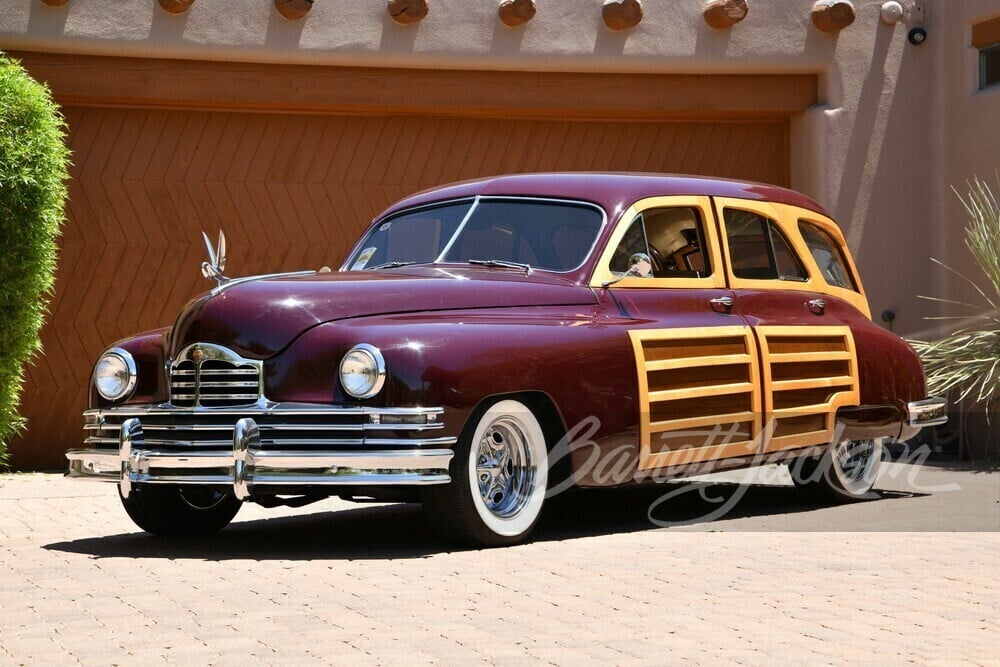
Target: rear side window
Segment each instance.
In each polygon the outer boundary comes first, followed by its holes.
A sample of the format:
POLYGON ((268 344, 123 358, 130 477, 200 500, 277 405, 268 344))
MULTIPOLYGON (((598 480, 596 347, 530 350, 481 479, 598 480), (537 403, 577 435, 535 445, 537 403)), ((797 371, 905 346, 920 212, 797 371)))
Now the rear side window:
POLYGON ((745 279, 805 281, 809 278, 802 264, 774 221, 753 212, 727 208, 724 214, 731 263, 734 277, 745 279))
POLYGON ((800 219, 799 229, 804 241, 820 270, 825 280, 829 285, 857 291, 857 286, 850 271, 842 250, 832 236, 816 224, 800 219))

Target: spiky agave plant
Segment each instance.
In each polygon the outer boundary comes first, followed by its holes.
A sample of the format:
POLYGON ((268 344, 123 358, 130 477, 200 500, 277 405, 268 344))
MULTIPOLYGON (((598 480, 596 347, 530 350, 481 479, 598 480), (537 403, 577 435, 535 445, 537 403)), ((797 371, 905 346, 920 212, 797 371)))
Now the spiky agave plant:
MULTIPOLYGON (((947 299, 921 297, 974 309, 968 317, 960 318, 975 323, 937 341, 910 341, 922 359, 930 392, 941 394, 954 390, 960 391, 959 400, 970 399, 993 406, 1000 398, 1000 278, 1000 206, 996 197, 986 183, 976 177, 970 185, 968 194, 964 197, 956 191, 970 218, 967 232, 966 244, 990 283, 989 288, 985 290, 964 274, 936 260, 931 260, 968 282, 985 301, 985 307, 947 299)), ((958 319, 945 317, 936 319, 958 319)))

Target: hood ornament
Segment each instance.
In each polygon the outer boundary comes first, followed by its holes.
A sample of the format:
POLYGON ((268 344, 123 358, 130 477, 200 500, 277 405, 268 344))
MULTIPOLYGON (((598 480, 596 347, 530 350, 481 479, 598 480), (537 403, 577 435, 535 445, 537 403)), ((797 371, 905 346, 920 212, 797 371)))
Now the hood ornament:
POLYGON ((207 278, 215 280, 220 287, 231 279, 223 275, 226 261, 226 239, 221 229, 220 229, 217 249, 213 246, 207 234, 203 231, 202 234, 207 250, 209 261, 201 263, 201 273, 207 278))

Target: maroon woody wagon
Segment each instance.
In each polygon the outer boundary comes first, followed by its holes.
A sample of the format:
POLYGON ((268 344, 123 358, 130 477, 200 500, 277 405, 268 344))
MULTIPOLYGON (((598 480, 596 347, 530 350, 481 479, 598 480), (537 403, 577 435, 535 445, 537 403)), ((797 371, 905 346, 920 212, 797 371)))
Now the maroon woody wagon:
POLYGON ((945 420, 943 399, 927 398, 919 359, 905 342, 873 323, 860 279, 839 229, 819 205, 799 193, 762 184, 662 175, 569 173, 503 176, 444 186, 403 199, 374 221, 337 272, 313 271, 229 279, 223 275, 224 238, 202 268, 218 285, 189 303, 173 325, 116 342, 95 365, 85 423, 87 448, 68 451, 70 477, 115 480, 127 513, 142 529, 162 535, 205 534, 225 527, 244 501, 295 505, 326 497, 420 500, 431 525, 447 537, 491 546, 525 539, 539 517, 546 496, 571 484, 586 487, 647 482, 722 469, 789 461, 796 484, 843 501, 865 497, 875 482, 884 438, 904 439, 945 420))

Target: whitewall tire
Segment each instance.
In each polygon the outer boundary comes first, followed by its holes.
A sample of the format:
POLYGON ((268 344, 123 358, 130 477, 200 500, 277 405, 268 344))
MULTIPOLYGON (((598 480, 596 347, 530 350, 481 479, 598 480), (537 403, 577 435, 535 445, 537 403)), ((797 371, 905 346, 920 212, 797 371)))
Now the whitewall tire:
POLYGON ((789 468, 794 484, 808 493, 838 502, 849 502, 873 498, 873 488, 877 479, 883 452, 883 438, 869 438, 858 440, 845 440, 830 446, 822 456, 798 459, 791 462, 789 468))
POLYGON ((449 484, 426 489, 423 498, 426 516, 437 533, 450 540, 481 546, 496 546, 516 543, 524 540, 537 523, 543 505, 548 482, 548 460, 546 440, 542 426, 530 408, 517 400, 506 399, 496 402, 473 415, 457 445, 451 469, 452 480, 449 484))

